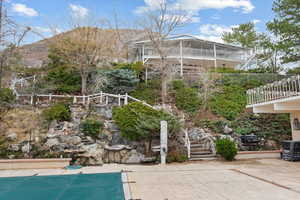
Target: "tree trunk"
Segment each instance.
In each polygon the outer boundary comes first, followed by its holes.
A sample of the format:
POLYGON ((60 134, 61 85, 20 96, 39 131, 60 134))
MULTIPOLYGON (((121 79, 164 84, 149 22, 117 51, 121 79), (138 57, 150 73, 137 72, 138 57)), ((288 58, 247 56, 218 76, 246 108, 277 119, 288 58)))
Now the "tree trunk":
POLYGON ((87 75, 81 75, 81 80, 82 78, 81 83, 81 91, 82 95, 86 95, 87 89, 87 75))
POLYGON ((167 69, 166 64, 164 58, 162 58, 161 61, 161 82, 162 80, 161 86, 161 90, 162 104, 163 108, 165 108, 167 97, 167 72, 166 74, 167 69))

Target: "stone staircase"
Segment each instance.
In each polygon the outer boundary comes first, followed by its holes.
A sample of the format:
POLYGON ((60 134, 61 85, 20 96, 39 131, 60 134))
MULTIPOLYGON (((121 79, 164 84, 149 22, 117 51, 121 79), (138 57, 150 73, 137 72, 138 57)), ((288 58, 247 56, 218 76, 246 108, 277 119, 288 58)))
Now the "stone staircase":
POLYGON ((216 158, 215 154, 213 153, 206 143, 204 143, 201 141, 195 141, 191 140, 190 143, 191 143, 190 148, 190 159, 188 160, 192 161, 209 160, 215 160, 216 158))

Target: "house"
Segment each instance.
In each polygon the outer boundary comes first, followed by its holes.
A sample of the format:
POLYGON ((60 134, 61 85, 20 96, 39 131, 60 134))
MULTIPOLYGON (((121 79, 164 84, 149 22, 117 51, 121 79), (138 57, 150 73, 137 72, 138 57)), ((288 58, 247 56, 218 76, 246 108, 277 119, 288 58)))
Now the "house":
MULTIPOLYGON (((200 39, 199 37, 190 35, 175 35, 177 36, 168 37, 165 42, 164 46, 167 57, 167 63, 173 66, 173 71, 178 72, 181 76, 185 73, 193 73, 202 72, 208 69, 213 68, 226 67, 233 68, 244 65, 249 59, 254 52, 250 49, 249 49, 233 45, 226 44, 200 39)), ((151 44, 151 40, 145 40, 143 41, 137 41, 133 47, 135 52, 134 57, 135 61, 140 61, 149 66, 153 65, 157 66, 160 61, 160 57, 155 48, 151 44)))

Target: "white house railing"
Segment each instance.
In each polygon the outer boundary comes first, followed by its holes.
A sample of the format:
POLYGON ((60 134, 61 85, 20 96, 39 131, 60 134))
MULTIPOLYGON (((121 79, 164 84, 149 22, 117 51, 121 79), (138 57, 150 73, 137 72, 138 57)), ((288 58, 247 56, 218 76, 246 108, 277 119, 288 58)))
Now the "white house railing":
POLYGON ((251 105, 263 103, 275 100, 289 98, 289 97, 300 96, 300 75, 296 75, 298 76, 294 76, 278 81, 256 88, 248 90, 247 93, 247 105, 251 105))

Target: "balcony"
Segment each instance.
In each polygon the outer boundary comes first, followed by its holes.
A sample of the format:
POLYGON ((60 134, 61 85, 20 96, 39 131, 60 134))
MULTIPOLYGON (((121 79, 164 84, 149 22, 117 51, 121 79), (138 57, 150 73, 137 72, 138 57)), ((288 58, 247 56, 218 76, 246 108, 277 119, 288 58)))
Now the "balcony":
MULTIPOLYGON (((182 57, 186 59, 198 59, 211 60, 215 60, 214 50, 213 49, 191 48, 186 47, 182 48, 182 57)), ((216 52, 216 59, 219 60, 225 60, 237 62, 242 62, 246 60, 247 60, 248 56, 246 56, 244 51, 237 51, 222 49, 217 49, 216 52)), ((180 48, 172 47, 174 48, 166 48, 163 50, 168 56, 168 58, 181 58, 181 53, 180 48)), ((156 50, 149 48, 145 48, 144 53, 144 58, 159 58, 159 55, 156 50)))

